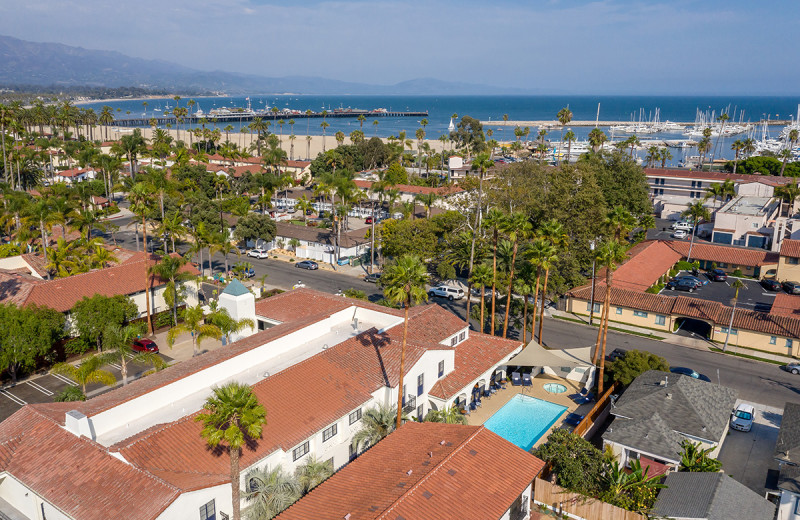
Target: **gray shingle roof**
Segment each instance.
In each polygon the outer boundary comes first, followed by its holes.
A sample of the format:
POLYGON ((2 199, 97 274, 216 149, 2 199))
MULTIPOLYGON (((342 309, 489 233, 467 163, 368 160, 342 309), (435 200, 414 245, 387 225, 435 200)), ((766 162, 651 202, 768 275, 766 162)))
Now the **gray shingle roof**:
POLYGON ((677 432, 714 442, 718 442, 726 430, 731 412, 735 404, 738 393, 736 390, 706 382, 686 376, 658 371, 648 371, 637 377, 621 396, 612 410, 612 414, 634 420, 648 421, 657 412, 671 429, 677 432))
POLYGON ((781 460, 800 464, 800 404, 790 402, 786 402, 774 454, 775 458, 781 460))
POLYGON ((800 466, 784 464, 785 465, 781 465, 779 475, 777 487, 780 489, 788 491, 796 494, 800 494, 800 466))
POLYGON ((668 487, 661 490, 654 506, 654 512, 659 517, 670 517, 712 520, 727 520, 738 518, 753 520, 772 520, 775 513, 775 506, 764 498, 724 473, 688 473, 672 472, 663 483, 668 487))
POLYGON ((680 462, 681 442, 684 438, 673 430, 658 413, 654 413, 649 420, 628 420, 620 418, 615 419, 603 436, 604 440, 628 446, 675 463, 680 462))

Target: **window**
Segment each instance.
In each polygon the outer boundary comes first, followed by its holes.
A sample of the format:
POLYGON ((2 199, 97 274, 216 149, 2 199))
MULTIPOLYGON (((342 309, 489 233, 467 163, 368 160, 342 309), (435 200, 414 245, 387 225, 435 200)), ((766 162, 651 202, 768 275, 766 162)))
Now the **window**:
POLYGON ((777 341, 777 340, 776 336, 771 336, 770 339, 769 344, 771 345, 775 345, 777 341))
POLYGON ((623 311, 624 310, 620 307, 616 307, 616 314, 618 315, 622 315, 623 311))
POLYGON ((323 431, 323 442, 325 442, 329 440, 337 434, 338 430, 338 424, 333 424, 333 425, 323 431))
POLYGON ((794 509, 794 514, 796 515, 800 515, 800 498, 798 498, 794 509))
POLYGON ((309 441, 307 441, 302 444, 293 450, 293 461, 296 461, 305 455, 309 452, 309 441))
POLYGON ((793 343, 792 339, 788 339, 787 337, 786 342, 786 344, 785 344, 787 348, 792 348, 793 343))
POLYGON ((800 259, 796 258, 789 257, 788 259, 787 257, 787 264, 792 265, 798 265, 798 264, 800 261, 800 259))
POLYGON ((350 461, 354 460, 357 456, 357 448, 352 445, 352 442, 349 447, 349 461, 350 461))
POLYGON ((362 410, 360 407, 359 409, 349 414, 349 424, 351 425, 360 420, 362 416, 362 410))
MULTIPOLYGON (((594 302, 594 312, 598 314, 601 310, 601 303, 596 302, 595 304, 594 302)), ((586 309, 588 313, 591 309, 591 303, 587 301, 587 303, 586 309)))
MULTIPOLYGON (((738 335, 738 329, 734 328, 731 328, 730 331, 730 335, 738 335)), ((721 333, 727 334, 728 332, 728 327, 721 327, 721 333)))
POLYGON ((420 420, 424 419, 424 404, 422 404, 418 406, 417 411, 417 416, 420 420))
POLYGON ((200 510, 200 520, 216 520, 215 509, 215 500, 214 499, 200 507, 199 512, 200 510))
POLYGON ((451 345, 451 347, 456 345, 458 341, 457 336, 453 336, 450 343, 451 345))
POLYGON ((727 268, 727 264, 725 263, 719 263, 718 266, 720 268, 727 268))
POLYGON ((648 313, 646 312, 635 310, 633 314, 637 317, 641 317, 645 318, 648 317, 648 313))
POLYGON ((465 339, 466 333, 467 332, 463 331, 459 334, 459 341, 463 341, 465 339))
POLYGON ((655 324, 658 325, 665 325, 665 316, 659 315, 657 315, 655 320, 655 324))
POLYGON ((424 386, 424 373, 418 375, 417 382, 417 396, 419 396, 423 394, 424 386))
POLYGON ((445 364, 444 360, 443 360, 439 362, 438 367, 438 377, 441 378, 444 374, 444 364, 445 364))

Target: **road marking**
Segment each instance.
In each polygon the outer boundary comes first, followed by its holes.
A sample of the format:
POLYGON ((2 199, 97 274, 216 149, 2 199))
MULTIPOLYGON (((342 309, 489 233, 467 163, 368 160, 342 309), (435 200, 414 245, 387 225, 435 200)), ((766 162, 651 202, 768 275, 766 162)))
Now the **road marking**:
POLYGON ((15 396, 9 392, 5 390, 0 390, 0 393, 12 401, 21 406, 25 405, 28 403, 27 402, 15 396))
POLYGON ((109 365, 118 370, 121 370, 121 365, 120 365, 116 363, 109 363, 109 365))
POLYGON ((53 392, 38 384, 32 381, 26 381, 26 383, 30 386, 43 393, 46 395, 51 396, 55 394, 53 392))
POLYGON ((67 377, 60 374, 49 374, 67 384, 73 386, 77 386, 77 384, 67 377))

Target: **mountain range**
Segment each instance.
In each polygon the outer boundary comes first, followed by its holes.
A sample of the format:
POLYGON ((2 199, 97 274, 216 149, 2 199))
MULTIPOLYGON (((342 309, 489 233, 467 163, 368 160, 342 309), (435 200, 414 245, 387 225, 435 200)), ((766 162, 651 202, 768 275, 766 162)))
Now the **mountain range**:
POLYGON ((163 88, 179 92, 183 89, 206 90, 232 95, 243 94, 275 94, 288 93, 322 95, 495 95, 534 94, 536 90, 530 90, 446 81, 430 78, 419 78, 391 85, 376 85, 302 76, 271 77, 222 71, 201 71, 166 61, 137 58, 113 51, 92 50, 55 43, 31 42, 0 35, 0 85, 81 86, 163 88))

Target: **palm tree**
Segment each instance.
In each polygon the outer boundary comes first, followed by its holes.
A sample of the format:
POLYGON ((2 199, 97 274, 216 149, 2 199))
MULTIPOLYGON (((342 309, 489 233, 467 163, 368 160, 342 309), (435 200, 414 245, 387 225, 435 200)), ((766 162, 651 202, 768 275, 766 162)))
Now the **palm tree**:
POLYGON ((248 385, 232 382, 220 387, 215 387, 203 406, 206 413, 202 413, 194 418, 203 425, 201 435, 212 449, 221 445, 227 448, 230 460, 230 469, 232 496, 232 520, 240 520, 240 477, 239 460, 242 447, 247 443, 261 438, 263 427, 266 423, 266 411, 248 385))
POLYGON ((502 212, 494 208, 489 210, 485 219, 486 225, 491 229, 493 238, 493 251, 492 274, 491 308, 490 329, 490 334, 494 335, 496 330, 495 325, 495 315, 497 268, 497 256, 499 232, 502 227, 506 217, 502 212))
POLYGON ((516 259, 520 239, 524 239, 531 234, 532 226, 526 214, 519 212, 514 212, 503 222, 502 229, 509 238, 513 244, 513 250, 510 264, 506 304, 505 309, 503 332, 503 338, 507 337, 508 324, 511 301, 516 259))
POLYGON ((133 350, 132 345, 133 341, 142 334, 141 327, 137 324, 130 324, 123 326, 115 324, 109 324, 105 329, 103 336, 103 346, 107 359, 117 361, 120 365, 120 371, 122 376, 123 386, 127 385, 128 379, 128 368, 127 364, 129 360, 135 362, 152 364, 157 368, 163 367, 165 363, 161 357, 154 353, 147 352, 137 353, 133 350))
MULTIPOLYGON (((23 213, 24 219, 23 221, 28 223, 28 227, 38 226, 41 236, 41 244, 44 256, 45 264, 49 263, 47 252, 48 241, 47 234, 56 218, 49 201, 45 198, 40 198, 34 203, 29 205, 25 208, 23 213)), ((48 280, 51 278, 48 270, 47 275, 48 280)))
POLYGON ((76 366, 66 362, 59 363, 53 366, 50 372, 65 376, 71 379, 81 386, 82 394, 86 396, 86 385, 93 383, 98 383, 108 386, 112 386, 116 383, 116 379, 112 373, 101 368, 106 364, 106 356, 95 354, 83 358, 80 364, 76 366))
MULTIPOLYGON (((330 125, 328 122, 323 119, 323 120, 320 124, 321 129, 322 127, 322 134, 323 154, 326 150, 326 146, 325 142, 326 136, 326 130, 330 125)), ((327 113, 323 110, 323 114, 327 113)), ((323 117, 324 119, 324 114, 323 117)))
POLYGON ((261 520, 273 518, 289 507, 302 496, 302 486, 293 476, 285 472, 280 465, 270 469, 266 467, 258 468, 247 474, 247 483, 245 489, 245 501, 250 504, 245 511, 245 517, 249 520, 261 520))
POLYGON ((800 185, 794 183, 776 187, 774 194, 777 197, 781 198, 781 214, 783 214, 782 207, 783 203, 787 203, 787 216, 791 214, 795 202, 800 196, 800 185))
POLYGON ((600 371, 598 377, 598 395, 602 395, 604 384, 603 380, 605 365, 605 355, 607 334, 609 319, 612 279, 613 272, 621 262, 625 261, 626 255, 626 249, 618 240, 614 239, 605 242, 597 249, 595 253, 597 260, 601 266, 606 268, 606 281, 605 296, 597 342, 593 358, 593 364, 597 365, 597 359, 599 354, 600 371))
POLYGON ((528 301, 533 289, 528 283, 525 277, 519 276, 514 282, 514 292, 521 296, 523 300, 522 333, 521 338, 524 344, 527 342, 527 328, 528 306, 528 301))
POLYGON ((225 308, 218 308, 208 316, 206 321, 210 324, 217 327, 225 338, 228 343, 230 342, 230 335, 238 333, 248 328, 254 329, 256 325, 253 319, 247 318, 243 318, 239 320, 234 319, 225 308))
POLYGON ((702 219, 706 221, 710 220, 710 214, 708 210, 704 205, 702 201, 697 201, 694 203, 689 203, 686 210, 681 215, 689 218, 693 224, 693 229, 689 251, 687 255, 687 262, 691 262, 691 255, 695 236, 697 231, 697 227, 702 219))
POLYGON ((467 417, 455 406, 451 406, 442 410, 430 410, 424 419, 424 422, 431 422, 451 424, 459 424, 463 425, 467 424, 467 417))
POLYGON ((570 130, 569 129, 565 135, 564 133, 563 139, 567 142, 568 148, 567 159, 567 163, 569 163, 571 158, 571 143, 575 141, 576 139, 576 135, 570 130))
POLYGON ((541 276, 541 271, 544 264, 555 255, 555 249, 549 241, 538 237, 525 252, 532 267, 536 267, 536 275, 533 293, 534 307, 531 317, 532 317, 531 328, 533 339, 535 339, 536 311, 536 306, 538 303, 539 287, 541 276))
POLYGON ((732 300, 732 309, 729 324, 726 335, 726 339, 723 348, 723 352, 726 352, 734 320, 735 313, 738 301, 739 290, 743 287, 745 287, 745 284, 738 277, 729 285, 736 291, 732 300))
MULTIPOLYGON (((540 237, 550 242, 555 249, 556 253, 566 248, 569 242, 569 238, 564 229, 563 225, 555 219, 551 219, 543 224, 539 231, 540 237)), ((543 345, 543 340, 542 336, 544 311, 549 272, 553 264, 557 259, 557 253, 548 258, 544 258, 541 265, 545 272, 542 293, 542 304, 540 310, 538 333, 539 343, 543 345)))
POLYGON ((187 259, 183 257, 179 256, 164 255, 157 263, 150 267, 150 272, 163 280, 167 280, 167 285, 165 295, 165 301, 172 300, 173 320, 173 324, 177 324, 178 283, 191 279, 192 275, 182 270, 183 266, 187 263, 187 259))
POLYGON ((683 449, 681 453, 681 459, 679 467, 679 471, 684 472, 719 472, 722 468, 722 463, 718 460, 711 457, 710 453, 713 448, 703 449, 701 443, 694 443, 688 440, 683 440, 681 444, 683 449))
POLYGON ((404 323, 398 387, 397 428, 401 425, 404 396, 403 391, 403 382, 405 366, 405 356, 407 339, 409 310, 411 306, 420 301, 428 301, 425 286, 428 276, 426 269, 419 257, 411 255, 404 255, 385 268, 380 281, 384 288, 384 297, 391 302, 404 305, 404 323))
POLYGON ((733 174, 735 175, 737 170, 739 155, 742 150, 743 150, 744 146, 744 141, 737 139, 732 143, 731 148, 735 153, 735 156, 733 174))
POLYGON ((595 153, 602 147, 607 138, 606 134, 599 128, 594 128, 589 132, 588 137, 588 141, 592 148, 595 153))
POLYGON ((211 338, 220 339, 222 333, 217 325, 208 324, 204 323, 204 316, 202 307, 199 304, 194 307, 186 307, 184 314, 184 323, 171 328, 168 332, 167 337, 167 341, 170 348, 174 345, 175 339, 178 335, 188 332, 191 333, 193 349, 193 356, 199 355, 198 348, 199 344, 205 339, 211 338))
POLYGON ((719 144, 720 139, 724 133, 724 128, 725 124, 730 117, 727 113, 723 113, 716 119, 721 122, 721 126, 720 131, 717 137, 717 140, 714 146, 714 158, 716 158, 716 151, 719 144))
POLYGON ((296 470, 297 480, 301 487, 303 495, 309 492, 328 478, 333 474, 333 467, 331 461, 323 461, 317 460, 315 456, 310 456, 306 462, 299 466, 296 470))
POLYGON ((143 250, 145 254, 145 284, 144 288, 146 299, 147 331, 154 332, 154 329, 151 317, 150 294, 152 281, 152 277, 149 271, 149 255, 147 249, 147 224, 146 220, 152 193, 150 184, 138 183, 133 186, 128 195, 130 203, 130 208, 132 212, 141 217, 142 221, 142 228, 143 250))
POLYGON ((560 110, 557 114, 557 118, 561 125, 561 140, 563 143, 564 130, 564 126, 569 123, 572 119, 573 115, 568 106, 560 110))
POLYGON ((396 416, 404 415, 401 409, 398 413, 394 406, 389 407, 379 404, 377 407, 364 410, 361 420, 362 425, 360 430, 356 432, 352 439, 351 446, 356 450, 364 449, 374 445, 393 431, 397 426, 396 416))
POLYGON ((485 300, 485 287, 494 282, 494 275, 491 268, 486 264, 482 263, 475 266, 474 270, 470 279, 471 285, 480 287, 480 331, 481 333, 485 332, 485 322, 484 318, 485 300))

